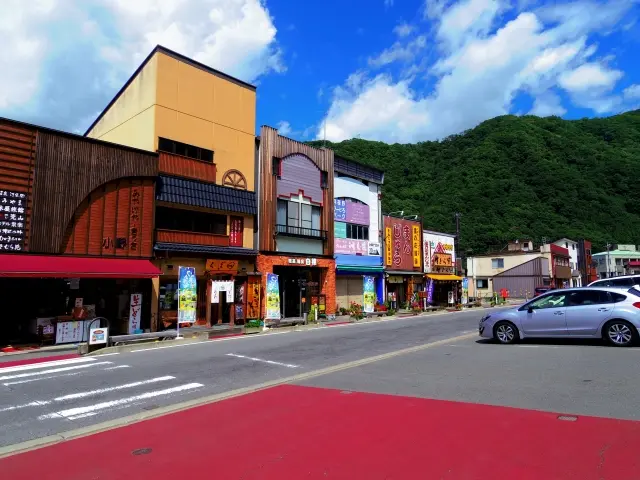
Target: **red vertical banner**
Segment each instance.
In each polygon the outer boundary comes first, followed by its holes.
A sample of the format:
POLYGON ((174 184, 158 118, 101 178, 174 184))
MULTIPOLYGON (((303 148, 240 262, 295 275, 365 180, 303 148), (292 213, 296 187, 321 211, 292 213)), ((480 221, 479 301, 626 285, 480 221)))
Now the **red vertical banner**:
POLYGON ((230 224, 230 246, 239 247, 243 247, 243 217, 231 217, 230 224))

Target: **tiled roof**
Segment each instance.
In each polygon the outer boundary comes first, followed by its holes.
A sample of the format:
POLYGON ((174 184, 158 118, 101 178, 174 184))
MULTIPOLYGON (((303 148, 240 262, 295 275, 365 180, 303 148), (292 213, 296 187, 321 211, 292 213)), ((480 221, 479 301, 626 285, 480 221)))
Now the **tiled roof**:
POLYGON ((200 207, 218 210, 255 215, 257 211, 255 192, 240 190, 213 184, 167 176, 160 176, 157 184, 156 199, 160 201, 200 207))
POLYGON ((210 246, 189 244, 173 243, 167 243, 159 242, 154 245, 154 250, 157 251, 180 252, 197 253, 208 253, 222 255, 240 255, 251 256, 259 253, 255 250, 245 248, 235 247, 210 246))

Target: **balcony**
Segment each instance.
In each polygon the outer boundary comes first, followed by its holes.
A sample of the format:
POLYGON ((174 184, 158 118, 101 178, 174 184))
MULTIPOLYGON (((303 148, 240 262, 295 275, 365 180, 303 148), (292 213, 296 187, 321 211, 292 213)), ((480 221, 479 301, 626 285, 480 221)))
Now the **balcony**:
POLYGON ((183 231, 162 229, 156 229, 156 241, 160 243, 170 243, 189 244, 211 246, 229 246, 229 236, 205 233, 183 231))
POLYGON ((567 280, 571 279, 571 270, 569 266, 562 266, 559 265, 555 266, 555 278, 559 279, 563 279, 567 280))
POLYGON ((327 239, 327 231, 309 228, 294 226, 290 226, 278 224, 276 226, 276 235, 283 235, 297 237, 318 239, 325 240, 327 239))

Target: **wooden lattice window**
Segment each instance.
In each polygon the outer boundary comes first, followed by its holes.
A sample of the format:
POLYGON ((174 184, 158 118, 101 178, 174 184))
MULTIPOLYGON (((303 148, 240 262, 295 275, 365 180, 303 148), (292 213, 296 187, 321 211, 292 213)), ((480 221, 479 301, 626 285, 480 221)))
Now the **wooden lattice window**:
POLYGON ((236 170, 228 170, 224 175, 221 183, 225 186, 231 187, 236 189, 247 190, 247 182, 244 176, 240 171, 236 170))

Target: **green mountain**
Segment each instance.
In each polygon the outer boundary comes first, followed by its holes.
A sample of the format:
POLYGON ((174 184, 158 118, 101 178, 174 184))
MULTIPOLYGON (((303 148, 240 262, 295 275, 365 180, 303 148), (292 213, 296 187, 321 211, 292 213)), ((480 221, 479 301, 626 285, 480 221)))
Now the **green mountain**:
MULTIPOLYGON (((557 117, 503 116, 489 120, 466 132, 438 141, 409 144, 389 144, 358 139, 326 144, 339 155, 385 170, 383 205, 384 212, 404 210, 405 215, 419 214, 426 229, 446 232, 455 232, 453 212, 461 212, 461 250, 467 254, 480 253, 505 245, 508 240, 529 238, 537 242, 565 237, 575 239, 586 238, 594 242, 594 251, 600 251, 607 242, 640 244, 640 109, 613 117, 568 121, 557 117)), ((309 142, 318 147, 325 142, 309 142)))

